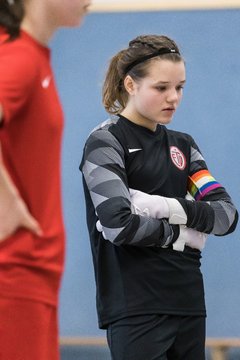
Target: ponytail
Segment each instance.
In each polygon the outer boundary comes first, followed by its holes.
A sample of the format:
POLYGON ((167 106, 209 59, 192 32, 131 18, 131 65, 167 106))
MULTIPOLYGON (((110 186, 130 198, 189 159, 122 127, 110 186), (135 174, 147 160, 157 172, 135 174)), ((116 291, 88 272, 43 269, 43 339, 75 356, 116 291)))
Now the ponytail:
POLYGON ((9 36, 11 40, 17 37, 18 37, 20 30, 20 25, 23 18, 24 13, 23 0, 0 0, 0 26, 4 27, 9 35, 9 36))
POLYGON ((128 96, 126 91, 123 85, 123 77, 121 73, 121 69, 118 66, 124 52, 124 50, 122 50, 112 58, 107 72, 103 86, 102 95, 103 104, 107 112, 111 114, 117 114, 125 108, 128 96))

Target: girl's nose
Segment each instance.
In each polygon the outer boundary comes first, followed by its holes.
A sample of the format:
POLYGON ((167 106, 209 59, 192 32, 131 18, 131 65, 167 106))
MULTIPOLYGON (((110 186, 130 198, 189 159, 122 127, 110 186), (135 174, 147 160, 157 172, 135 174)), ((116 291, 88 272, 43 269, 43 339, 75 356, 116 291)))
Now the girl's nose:
POLYGON ((173 90, 169 91, 167 98, 167 101, 172 103, 178 101, 179 97, 178 91, 175 89, 171 89, 173 90))

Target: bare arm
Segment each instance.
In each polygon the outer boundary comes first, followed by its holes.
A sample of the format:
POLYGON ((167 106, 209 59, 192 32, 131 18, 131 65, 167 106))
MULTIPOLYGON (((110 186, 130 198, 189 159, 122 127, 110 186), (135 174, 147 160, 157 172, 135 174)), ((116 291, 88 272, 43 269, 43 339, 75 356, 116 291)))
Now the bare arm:
MULTIPOLYGON (((16 231, 18 228, 23 227, 36 234, 36 235, 41 236, 42 232, 40 227, 38 223, 32 216, 29 212, 26 205, 20 195, 18 191, 10 177, 5 167, 2 159, 1 144, 0 145, 0 242, 4 240, 16 231)), ((0 103, 0 123, 2 122, 3 116, 3 109, 0 103)))
POLYGON ((3 116, 3 111, 1 103, 0 104, 0 124, 1 124, 3 116))

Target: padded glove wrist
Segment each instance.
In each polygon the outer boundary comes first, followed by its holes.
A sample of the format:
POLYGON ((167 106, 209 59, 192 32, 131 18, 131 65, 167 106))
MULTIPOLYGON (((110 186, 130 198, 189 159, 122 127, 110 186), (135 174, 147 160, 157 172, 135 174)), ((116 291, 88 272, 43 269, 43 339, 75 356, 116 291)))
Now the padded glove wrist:
POLYGON ((179 201, 173 198, 169 198, 165 197, 166 201, 169 207, 169 223, 171 224, 186 225, 187 221, 187 216, 182 206, 179 201))

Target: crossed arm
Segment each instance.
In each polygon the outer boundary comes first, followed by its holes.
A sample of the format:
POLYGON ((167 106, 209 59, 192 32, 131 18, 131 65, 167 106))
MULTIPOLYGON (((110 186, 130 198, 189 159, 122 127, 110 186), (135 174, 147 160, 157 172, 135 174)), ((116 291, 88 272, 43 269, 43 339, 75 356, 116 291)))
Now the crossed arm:
MULTIPOLYGON (((142 215, 143 216, 150 216, 154 218, 167 218, 170 224, 179 224, 180 233, 177 240, 172 246, 177 250, 183 250, 185 245, 201 250, 204 248, 206 240, 206 234, 211 233, 215 235, 225 235, 231 232, 235 229, 238 218, 238 214, 228 195, 222 190, 218 190, 217 192, 223 191, 225 197, 220 196, 220 200, 197 203, 193 197, 188 193, 185 199, 177 199, 164 197, 156 195, 150 195, 140 191, 132 189, 130 189, 132 208, 134 212, 142 215)), ((209 198, 213 195, 209 194, 209 198)))
MULTIPOLYGON (((191 238, 195 231, 197 236, 203 233, 210 233, 218 235, 223 235, 234 230, 237 220, 237 212, 230 199, 223 188, 220 188, 218 195, 216 195, 216 190, 210 198, 205 197, 204 201, 192 201, 185 199, 173 199, 167 200, 173 205, 169 209, 169 216, 145 216, 132 211, 131 204, 132 199, 129 192, 124 160, 124 152, 120 144, 112 134, 104 130, 95 131, 88 140, 85 149, 82 163, 80 168, 83 174, 85 189, 91 199, 96 215, 95 223, 99 220, 102 227, 101 228, 106 239, 117 245, 121 245, 125 244, 137 246, 158 246, 165 247, 176 242, 180 235, 180 226, 186 230, 186 226, 191 228, 191 238), (226 195, 220 196, 222 191, 226 195), (223 213, 224 217, 218 217, 223 213), (217 197, 217 202, 213 199, 217 197), (176 210, 180 210, 180 215, 176 210), (181 216, 181 221, 177 218, 181 216), (222 221, 223 218, 228 220, 222 221), (220 225, 224 222, 224 226, 220 225)), ((158 201, 158 196, 145 194, 151 199, 147 208, 151 209, 154 197, 158 201)), ((161 213, 161 205, 158 209, 161 213)), ((205 242, 204 237, 202 244, 205 242)))
POLYGON ((189 195, 184 199, 178 198, 169 198, 156 195, 150 195, 137 190, 130 189, 131 199, 132 205, 136 212, 149 215, 154 218, 167 218, 170 224, 186 225, 188 227, 208 234, 212 234, 220 236, 226 235, 230 233, 235 229, 238 218, 238 213, 229 196, 222 187, 208 194, 207 199, 200 201, 195 201, 195 199, 189 195))

